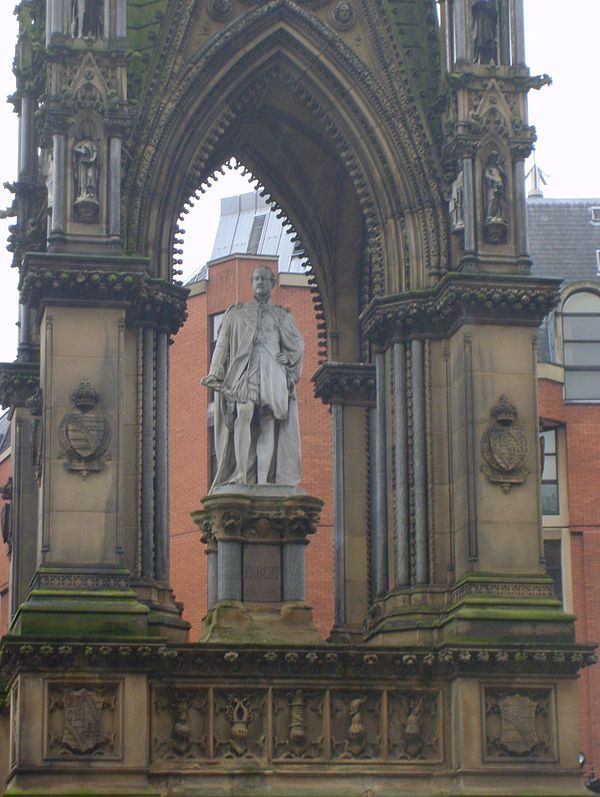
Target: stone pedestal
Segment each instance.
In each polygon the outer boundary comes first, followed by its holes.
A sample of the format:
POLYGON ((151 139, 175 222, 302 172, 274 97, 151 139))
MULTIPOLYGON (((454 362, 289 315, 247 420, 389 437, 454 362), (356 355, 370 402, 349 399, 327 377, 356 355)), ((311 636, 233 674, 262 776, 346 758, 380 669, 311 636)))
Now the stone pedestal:
POLYGON ((311 609, 305 604, 305 547, 308 543, 308 536, 315 533, 323 502, 296 489, 274 485, 236 487, 223 488, 203 500, 203 509, 192 514, 194 521, 200 528, 209 560, 208 573, 209 613, 204 623, 203 640, 273 642, 288 640, 292 630, 296 644, 316 643, 321 640, 313 625, 311 609))

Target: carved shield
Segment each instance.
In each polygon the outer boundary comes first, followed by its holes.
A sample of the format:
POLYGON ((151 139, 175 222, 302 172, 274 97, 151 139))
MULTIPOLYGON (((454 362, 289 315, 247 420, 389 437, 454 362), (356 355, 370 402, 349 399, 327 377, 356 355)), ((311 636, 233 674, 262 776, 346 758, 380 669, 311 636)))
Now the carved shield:
POLYGON ((520 694, 515 694, 504 698, 499 703, 502 725, 500 742, 506 749, 518 755, 524 755, 530 752, 538 742, 535 719, 536 715, 537 704, 528 697, 520 694))
POLYGON ((64 698, 64 718, 65 726, 62 743, 74 752, 84 754, 92 752, 102 741, 101 732, 101 714, 92 693, 85 689, 71 690, 64 698))
POLYGON ((81 460, 97 458, 105 449, 108 441, 108 429, 106 420, 103 415, 96 413, 78 413, 74 412, 66 414, 61 424, 61 435, 64 439, 64 446, 69 454, 75 453, 81 460))

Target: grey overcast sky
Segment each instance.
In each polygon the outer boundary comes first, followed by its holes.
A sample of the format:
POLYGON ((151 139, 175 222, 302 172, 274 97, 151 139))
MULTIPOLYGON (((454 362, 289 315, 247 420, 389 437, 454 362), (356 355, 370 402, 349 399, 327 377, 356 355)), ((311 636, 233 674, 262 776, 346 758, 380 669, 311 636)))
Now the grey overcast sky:
MULTIPOLYGON (((544 190, 547 197, 600 197, 600 158, 598 154, 598 132, 600 125, 597 79, 599 69, 598 34, 600 27, 600 0, 538 0, 525 0, 527 61, 533 74, 547 73, 553 77, 553 86, 530 93, 530 122, 536 126, 538 134, 536 149, 537 163, 548 176, 548 185, 544 190)), ((248 184, 231 172, 216 184, 186 220, 187 229, 197 229, 199 234, 185 243, 185 273, 189 274, 209 258, 218 219, 220 198, 248 190, 248 184)), ((16 272, 10 268, 11 256, 4 248, 9 221, 0 222, 0 361, 13 361, 16 351, 16 324, 17 317, 16 272)), ((5 0, 0 7, 0 98, 14 91, 14 80, 11 70, 16 30, 12 1, 5 0)), ((0 103, 0 183, 16 179, 17 125, 11 106, 0 103)), ((11 195, 3 188, 0 192, 0 206, 7 207, 12 200, 11 195)))

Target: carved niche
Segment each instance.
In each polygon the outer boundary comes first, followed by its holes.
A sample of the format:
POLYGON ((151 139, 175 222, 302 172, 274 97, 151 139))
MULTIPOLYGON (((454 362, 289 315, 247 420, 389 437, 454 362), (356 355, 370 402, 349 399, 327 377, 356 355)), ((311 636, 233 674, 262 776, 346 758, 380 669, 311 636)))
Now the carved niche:
POLYGON ((541 761, 555 761, 555 731, 553 699, 553 693, 551 688, 541 689, 488 688, 484 690, 485 720, 485 757, 489 760, 505 760, 523 759, 541 761))
POLYGON ((183 690, 158 688, 154 691, 153 700, 152 727, 152 759, 156 761, 182 761, 208 757, 208 694, 206 689, 189 689, 183 690))
POLYGON ((487 428, 482 437, 481 444, 481 453, 484 460, 481 469, 492 483, 500 485, 507 494, 513 485, 523 484, 529 472, 529 468, 526 464, 529 452, 529 446, 525 433, 516 423, 518 415, 516 408, 503 394, 498 403, 492 409, 490 414, 494 422, 487 428))
POLYGON ((332 753, 334 759, 357 759, 361 760, 378 759, 382 757, 381 711, 381 694, 373 692, 354 693, 342 692, 334 692, 331 696, 332 753))
POLYGON ((266 750, 266 693, 258 691, 250 692, 236 692, 232 693, 219 691, 215 696, 215 717, 214 736, 215 756, 230 759, 257 758, 264 757, 266 750))
POLYGON ((398 760, 441 760, 440 725, 440 705, 439 696, 437 692, 392 691, 388 692, 388 746, 390 758, 398 760))
POLYGON ((103 456, 107 449, 110 437, 110 432, 108 422, 103 412, 93 411, 99 400, 99 395, 87 380, 83 380, 79 386, 71 393, 71 398, 77 410, 64 415, 59 427, 59 436, 61 447, 68 460, 66 468, 77 473, 85 480, 89 473, 101 471, 104 466, 103 456))
POLYGON ((275 759, 322 759, 325 755, 324 722, 325 694, 301 689, 289 691, 275 691, 273 697, 273 731, 274 737, 273 754, 275 759))
POLYGON ((47 683, 47 698, 46 759, 78 759, 82 758, 103 759, 118 759, 122 757, 121 705, 121 683, 117 682, 105 684, 51 682, 47 683))

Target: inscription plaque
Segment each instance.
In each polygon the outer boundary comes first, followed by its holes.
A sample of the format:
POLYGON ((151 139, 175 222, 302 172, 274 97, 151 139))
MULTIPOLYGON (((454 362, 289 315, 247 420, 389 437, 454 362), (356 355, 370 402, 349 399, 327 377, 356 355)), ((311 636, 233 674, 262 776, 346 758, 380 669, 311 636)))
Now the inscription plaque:
POLYGON ((280 545, 245 544, 244 548, 243 563, 243 600, 251 602, 277 602, 281 600, 281 560, 280 545))

